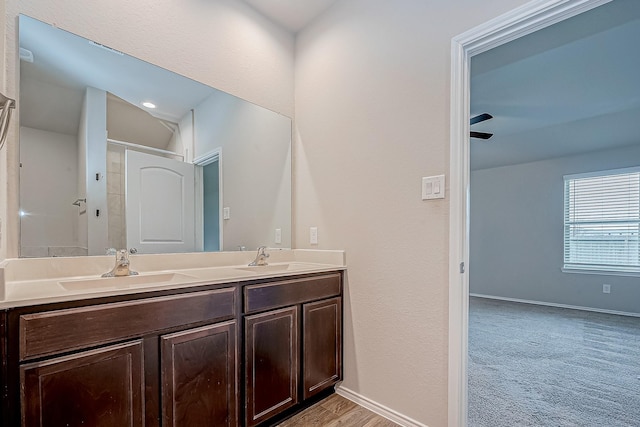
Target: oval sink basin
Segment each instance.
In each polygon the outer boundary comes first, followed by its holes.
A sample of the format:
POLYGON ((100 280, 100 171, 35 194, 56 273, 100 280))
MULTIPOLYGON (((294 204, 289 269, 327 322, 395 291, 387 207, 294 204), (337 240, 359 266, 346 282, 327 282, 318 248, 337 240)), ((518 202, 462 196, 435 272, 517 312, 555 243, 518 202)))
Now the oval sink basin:
POLYGON ((185 274, 177 273, 161 273, 156 274, 125 276, 88 279, 83 279, 64 281, 58 282, 62 287, 68 290, 114 289, 135 287, 148 286, 159 286, 176 283, 188 282, 197 278, 185 274))

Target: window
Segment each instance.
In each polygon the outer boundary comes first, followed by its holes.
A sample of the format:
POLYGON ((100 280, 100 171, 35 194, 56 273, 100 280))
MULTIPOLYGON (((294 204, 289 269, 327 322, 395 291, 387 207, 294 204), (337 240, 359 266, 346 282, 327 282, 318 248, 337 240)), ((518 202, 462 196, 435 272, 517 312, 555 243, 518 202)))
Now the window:
POLYGON ((590 174, 568 175, 564 177, 565 194, 564 211, 564 269, 590 270, 594 271, 640 273, 640 245, 639 241, 640 221, 640 167, 634 168, 605 171, 590 174))

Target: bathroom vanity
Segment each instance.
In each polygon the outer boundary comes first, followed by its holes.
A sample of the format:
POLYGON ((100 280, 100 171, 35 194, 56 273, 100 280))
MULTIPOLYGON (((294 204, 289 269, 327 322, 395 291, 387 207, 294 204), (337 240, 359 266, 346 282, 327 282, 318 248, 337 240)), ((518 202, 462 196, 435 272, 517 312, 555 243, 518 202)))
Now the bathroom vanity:
MULTIPOLYGON (((83 293, 76 288, 77 295, 50 297, 50 302, 35 299, 35 303, 9 301, 16 291, 8 281, 5 306, 0 313, 0 332, 2 364, 2 425, 12 426, 77 425, 100 426, 245 426, 270 425, 332 392, 334 386, 342 377, 342 302, 344 265, 302 262, 287 262, 249 269, 246 265, 183 269, 171 276, 172 283, 157 286, 144 280, 132 279, 132 285, 118 289, 98 289, 94 278, 57 278, 57 284, 80 283, 95 287, 83 293), (206 279, 222 275, 229 278, 206 279)), ((168 273, 141 273, 140 277, 166 278, 168 273)), ((96 282, 102 286, 108 281, 117 277, 96 282)), ((16 287, 34 284, 16 282, 16 287)))

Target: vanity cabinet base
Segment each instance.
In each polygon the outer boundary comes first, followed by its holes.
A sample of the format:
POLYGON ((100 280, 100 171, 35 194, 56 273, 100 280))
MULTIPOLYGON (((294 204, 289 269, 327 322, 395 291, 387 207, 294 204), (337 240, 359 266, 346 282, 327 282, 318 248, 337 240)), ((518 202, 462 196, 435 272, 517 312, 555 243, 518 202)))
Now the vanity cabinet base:
POLYGON ((246 427, 271 425, 274 419, 308 407, 315 396, 330 394, 334 386, 342 377, 342 275, 337 272, 291 280, 284 280, 246 286, 244 290, 245 324, 244 336, 245 352, 246 427))
POLYGON ((253 427, 273 425, 313 404, 333 392, 333 387, 342 377, 342 272, 330 272, 254 280, 247 283, 210 284, 191 289, 179 289, 13 308, 0 312, 0 425, 10 427, 84 426, 177 427, 188 426, 253 427))

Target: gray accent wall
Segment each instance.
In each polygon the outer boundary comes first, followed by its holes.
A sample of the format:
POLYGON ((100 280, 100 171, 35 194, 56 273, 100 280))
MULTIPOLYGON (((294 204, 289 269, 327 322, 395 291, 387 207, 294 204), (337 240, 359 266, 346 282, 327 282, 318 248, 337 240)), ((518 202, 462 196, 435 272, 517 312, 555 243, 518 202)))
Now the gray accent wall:
POLYGON ((500 297, 635 313, 640 313, 640 277, 636 277, 562 272, 563 260, 563 175, 635 166, 640 165, 640 145, 522 164, 471 171, 470 200, 470 257, 469 268, 471 293, 500 297), (611 294, 602 293, 602 284, 611 284, 611 294))

